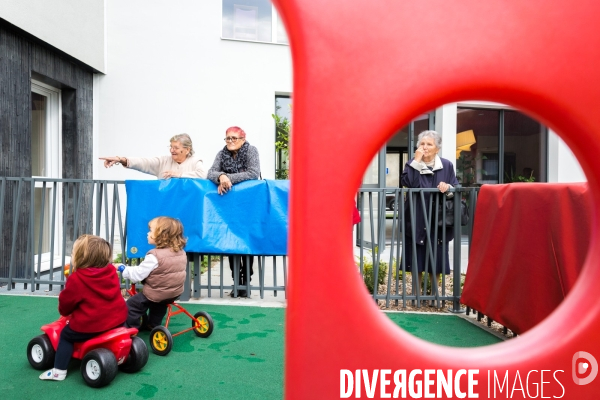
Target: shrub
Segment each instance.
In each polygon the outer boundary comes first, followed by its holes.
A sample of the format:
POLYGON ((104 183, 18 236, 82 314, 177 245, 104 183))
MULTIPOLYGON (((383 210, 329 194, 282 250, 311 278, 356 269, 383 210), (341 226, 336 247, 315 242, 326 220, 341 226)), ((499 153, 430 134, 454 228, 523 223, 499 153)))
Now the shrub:
MULTIPOLYGON (((363 259, 363 280, 370 294, 374 294, 374 271, 373 264, 372 260, 368 260, 365 256, 363 259)), ((378 280, 378 286, 384 284, 385 284, 387 275, 388 265, 386 262, 379 261, 378 280)))
POLYGON ((119 252, 115 258, 114 257, 113 264, 117 265, 120 264, 124 264, 129 266, 134 265, 139 265, 144 258, 127 258, 126 256, 123 262, 123 254, 119 252))
MULTIPOLYGON (((201 276, 203 274, 208 270, 209 266, 212 266, 212 263, 220 260, 220 256, 218 255, 213 255, 209 256, 203 256, 201 259, 200 268, 200 272, 201 276)), ((195 270, 194 263, 195 262, 189 262, 190 269, 190 273, 193 274, 195 270)))
MULTIPOLYGON (((374 273, 372 251, 367 251, 368 255, 363 257, 363 273, 362 277, 365 284, 370 293, 373 294, 374 288, 374 273)), ((388 263, 380 260, 379 262, 378 277, 378 286, 386 283, 387 276, 388 270, 388 263)), ((397 264, 395 257, 392 260, 392 277, 395 281, 397 274, 396 268, 397 264)), ((360 270, 360 259, 357 259, 357 265, 360 270)), ((402 280, 402 271, 399 271, 400 275, 399 279, 402 280)), ((379 247, 376 247, 375 250, 377 252, 379 247)))

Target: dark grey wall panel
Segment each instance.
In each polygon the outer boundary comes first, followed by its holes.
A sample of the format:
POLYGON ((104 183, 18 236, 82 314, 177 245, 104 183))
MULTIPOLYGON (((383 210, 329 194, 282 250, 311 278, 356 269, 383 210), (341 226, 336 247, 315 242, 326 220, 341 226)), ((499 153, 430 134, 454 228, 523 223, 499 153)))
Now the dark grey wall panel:
MULTIPOLYGON (((9 177, 31 177, 31 81, 32 77, 62 90, 62 178, 92 179, 93 70, 70 58, 63 53, 33 38, 0 19, 0 176, 9 177)), ((18 206, 20 210, 18 214, 18 242, 16 265, 21 266, 17 275, 22 275, 25 267, 28 263, 26 259, 27 232, 30 208, 29 188, 22 195, 24 200, 18 205, 12 204, 16 188, 10 187, 5 194, 4 220, 4 231, 0 245, 0 276, 7 276, 9 262, 14 207, 18 206)))

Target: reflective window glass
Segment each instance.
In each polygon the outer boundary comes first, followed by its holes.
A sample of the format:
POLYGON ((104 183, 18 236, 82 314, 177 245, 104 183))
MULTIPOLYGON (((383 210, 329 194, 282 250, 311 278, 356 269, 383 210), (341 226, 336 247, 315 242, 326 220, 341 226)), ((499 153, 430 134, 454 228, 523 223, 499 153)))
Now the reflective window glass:
POLYGON ((227 38, 253 41, 272 42, 272 6, 270 0, 223 0, 222 5, 222 37, 227 38))
POLYGON ((499 110, 464 108, 459 108, 457 115, 457 137, 456 141, 457 177, 463 186, 476 186, 489 183, 532 182, 547 182, 546 162, 547 140, 546 129, 543 125, 521 112, 514 110, 499 110))
POLYGON ((31 144, 32 176, 47 176, 46 165, 46 131, 47 109, 47 96, 33 92, 31 94, 32 103, 31 106, 31 127, 32 139, 31 144))
POLYGON ((505 161, 504 172, 504 183, 529 181, 534 182, 546 181, 543 155, 545 152, 545 129, 542 124, 522 113, 515 111, 510 110, 505 111, 504 138, 504 150, 506 155, 510 154, 513 158, 512 162, 509 166, 505 161))
POLYGON ((498 155, 500 111, 479 109, 459 108, 457 113, 456 166, 456 176, 463 187, 478 186, 485 183, 499 183, 499 168, 498 155))
POLYGON ((280 43, 285 44, 289 44, 289 40, 282 20, 278 14, 277 16, 277 42, 280 43))

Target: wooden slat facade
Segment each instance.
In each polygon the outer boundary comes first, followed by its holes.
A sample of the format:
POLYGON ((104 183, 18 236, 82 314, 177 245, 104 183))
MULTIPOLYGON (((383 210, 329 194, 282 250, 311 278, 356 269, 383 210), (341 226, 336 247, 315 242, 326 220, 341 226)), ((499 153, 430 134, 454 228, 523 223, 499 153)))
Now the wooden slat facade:
MULTIPOLYGON (((1 19, 0 21, 0 176, 9 177, 30 177, 32 172, 31 151, 31 78, 61 89, 62 115, 62 178, 92 179, 93 70, 59 51, 31 37, 1 19)), ((30 200, 30 191, 28 187, 21 195, 21 202, 17 205, 13 204, 16 188, 9 185, 5 200, 3 224, 0 243, 0 276, 7 277, 11 250, 14 205, 19 207, 18 219, 17 256, 14 261, 17 266, 17 275, 23 276, 27 263, 27 238, 29 226, 30 200)))

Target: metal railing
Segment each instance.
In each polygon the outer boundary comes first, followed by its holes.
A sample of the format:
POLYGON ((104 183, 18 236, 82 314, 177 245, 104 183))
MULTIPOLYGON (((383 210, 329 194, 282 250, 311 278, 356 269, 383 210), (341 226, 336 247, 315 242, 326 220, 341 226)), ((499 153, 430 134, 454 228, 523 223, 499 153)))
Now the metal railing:
MULTIPOLYGON (((280 291, 287 299, 287 257, 267 255, 255 256, 234 256, 234 267, 232 271, 225 269, 225 259, 228 255, 188 253, 188 272, 186 279, 185 287, 191 287, 191 294, 185 293, 181 296, 181 300, 189 300, 190 296, 196 299, 201 298, 204 290, 208 298, 213 297, 213 293, 217 293, 218 297, 225 297, 224 290, 229 289, 237 295, 239 291, 243 290, 249 293, 258 291, 260 298, 264 300, 266 292, 271 292, 274 297, 278 297, 280 291), (239 284, 239 267, 240 257, 255 257, 258 262, 254 267, 258 267, 258 271, 254 275, 254 281, 258 280, 258 285, 249 282, 245 285, 239 284), (196 265, 207 265, 206 273, 200 274, 196 273, 196 265), (225 274, 232 274, 232 284, 225 284, 225 274), (216 265, 211 268, 211 261, 216 258, 216 265), (217 274, 217 280, 213 275, 217 274)), ((250 276, 249 265, 245 262, 246 276, 250 276)))
MULTIPOLYGON (((31 292, 38 290, 61 290, 65 284, 64 267, 69 261, 73 243, 82 233, 91 233, 104 238, 112 245, 115 258, 134 264, 139 263, 140 259, 126 260, 126 195, 124 181, 36 178, 12 178, 0 177, 0 229, 3 233, 0 240, 0 289, 8 291, 22 288, 31 292)), ((226 280, 224 270, 224 255, 203 255, 188 252, 188 263, 185 290, 180 299, 200 298, 204 293, 211 298, 216 292, 220 297, 224 297, 224 289, 239 290, 256 290, 263 299, 266 292, 271 292, 275 298, 279 292, 286 292, 287 278, 287 257, 258 255, 258 285, 241 286, 226 280), (211 258, 219 259, 220 271, 218 279, 210 266, 211 258), (201 274, 201 265, 203 261, 208 264, 205 272, 201 274)), ((125 281, 122 286, 128 288, 129 282, 125 281)), ((238 282, 236 274, 234 282, 238 282)))
MULTIPOLYGON (((54 285, 61 289, 66 282, 62 269, 68 261, 73 242, 80 234, 91 233, 104 238, 116 249, 115 255, 125 261, 127 231, 125 214, 126 208, 126 195, 123 181, 34 178, 0 178, 0 267, 0 288, 9 291, 22 284, 24 289, 34 292, 43 286, 52 292, 54 285)), ((385 301, 386 306, 413 303, 419 306, 425 301, 433 301, 438 307, 452 301, 452 310, 459 311, 462 278, 460 266, 462 245, 469 245, 478 190, 471 188, 452 189, 461 196, 455 196, 455 216, 452 265, 454 271, 448 276, 441 270, 442 282, 451 281, 451 290, 446 290, 446 284, 439 286, 436 279, 430 280, 427 273, 419 283, 416 275, 406 272, 406 249, 402 244, 407 242, 405 208, 409 207, 413 230, 418 217, 430 224, 438 224, 437 208, 441 199, 436 189, 360 189, 358 199, 362 222, 357 225, 358 267, 363 276, 376 282, 373 299, 385 301), (460 197, 468 198, 470 217, 469 226, 460 228, 460 197), (393 210, 386 210, 386 196, 393 196, 395 206, 393 210), (416 216, 416 202, 420 202, 424 213, 416 216), (389 273, 383 273, 389 265, 389 273)), ((285 297, 287 285, 287 257, 263 255, 258 256, 257 271, 253 285, 239 286, 236 274, 230 282, 226 277, 224 255, 190 253, 185 286, 190 290, 183 293, 181 299, 219 296, 224 298, 224 290, 250 290, 259 292, 262 299, 267 292, 277 296, 281 291, 285 297), (202 274, 200 265, 204 262, 208 267, 202 274), (210 266, 213 261, 219 265, 210 266)), ((445 239, 446 229, 428 231, 426 243, 426 271, 436 274, 435 267, 438 257, 447 258, 448 243, 445 239), (439 239, 442 244, 442 252, 434 245, 439 239)))
POLYGON ((50 271, 63 268, 71 251, 74 240, 83 233, 92 233, 107 239, 115 249, 115 241, 124 246, 125 229, 119 187, 123 187, 124 182, 71 179, 31 178, 10 178, 0 177, 0 231, 5 233, 0 241, 0 285, 6 284, 8 290, 15 288, 15 284, 22 283, 26 289, 29 284, 32 291, 38 290, 40 285, 64 285, 64 275, 57 279, 50 271))
POLYGON ((477 188, 452 188, 454 205, 454 223, 451 228, 455 238, 451 244, 446 237, 447 222, 445 218, 441 218, 437 210, 445 196, 436 189, 381 188, 383 189, 359 189, 357 205, 363 219, 356 227, 357 244, 359 251, 357 264, 360 272, 372 293, 373 299, 385 301, 386 307, 412 305, 419 307, 430 300, 436 307, 445 307, 447 302, 451 302, 451 311, 460 312, 460 298, 463 281, 461 256, 462 246, 469 247, 478 192, 477 188), (416 237, 415 226, 419 217, 426 227, 425 254, 423 279, 419 279, 419 275, 407 271, 406 244, 412 247, 412 259, 410 265, 416 266, 417 243, 410 238, 416 237), (469 215, 469 221, 466 227, 460 227, 460 202, 463 197, 467 200, 469 215), (435 270, 439 258, 443 266, 451 248, 452 256, 448 261, 452 268, 451 274, 447 275, 444 270, 435 270), (430 279, 430 273, 434 276, 440 273, 442 285, 435 279, 430 279), (421 213, 417 216, 417 201, 420 205, 421 213), (440 223, 442 229, 431 229, 440 223), (406 231, 408 225, 412 231, 406 231))

